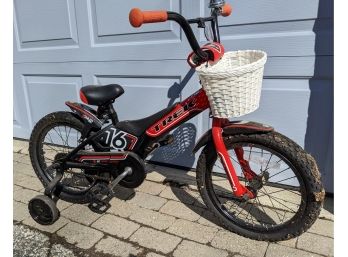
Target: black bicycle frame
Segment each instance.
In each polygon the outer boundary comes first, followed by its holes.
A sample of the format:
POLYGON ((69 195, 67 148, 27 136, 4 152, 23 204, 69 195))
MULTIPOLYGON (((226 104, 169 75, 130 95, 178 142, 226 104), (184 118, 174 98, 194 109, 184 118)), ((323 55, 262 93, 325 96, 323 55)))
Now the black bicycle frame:
MULTIPOLYGON (((131 134, 127 131, 122 130, 115 125, 108 123, 104 123, 95 116, 91 111, 87 110, 83 111, 85 105, 68 102, 66 103, 74 112, 77 117, 85 123, 85 129, 90 130, 84 139, 82 136, 82 142, 61 160, 62 162, 72 161, 79 151, 84 150, 86 145, 92 145, 98 153, 108 152, 119 155, 121 151, 116 151, 112 148, 111 143, 102 145, 99 139, 113 136, 109 134, 113 131, 117 135, 122 134, 123 137, 128 139, 130 141, 125 146, 122 152, 126 155, 129 150, 139 155, 140 157, 145 158, 147 154, 145 150, 155 142, 157 142, 171 131, 183 123, 209 108, 209 102, 204 91, 201 89, 196 92, 180 103, 178 103, 166 113, 147 128, 141 136, 137 137, 131 134)), ((74 168, 78 168, 75 165, 74 168)))
MULTIPOLYGON (((104 122, 97 118, 97 112, 89 107, 82 104, 67 102, 66 103, 80 119, 84 121, 85 127, 82 133, 82 142, 61 161, 65 162, 74 158, 74 156, 88 144, 93 145, 98 150, 102 152, 110 151, 110 145, 102 146, 95 140, 99 138, 105 133, 111 133, 110 130, 119 130, 130 137, 136 138, 135 142, 132 147, 123 149, 126 151, 133 151, 143 158, 145 158, 147 153, 146 153, 145 149, 184 122, 192 118, 209 107, 209 103, 203 90, 200 90, 195 93, 174 107, 154 124, 149 127, 144 134, 139 137, 130 134, 117 128, 117 123, 113 125, 111 124, 102 128, 104 122), (95 131, 93 135, 89 135, 91 131, 95 131)), ((202 51, 192 30, 190 24, 197 24, 201 28, 205 27, 205 22, 211 22, 211 24, 215 43, 220 41, 218 23, 218 15, 216 11, 213 10, 210 17, 199 18, 186 20, 182 15, 174 12, 168 12, 168 20, 176 21, 182 28, 189 42, 191 47, 196 54, 203 59, 207 59, 208 57, 206 52, 202 51)))

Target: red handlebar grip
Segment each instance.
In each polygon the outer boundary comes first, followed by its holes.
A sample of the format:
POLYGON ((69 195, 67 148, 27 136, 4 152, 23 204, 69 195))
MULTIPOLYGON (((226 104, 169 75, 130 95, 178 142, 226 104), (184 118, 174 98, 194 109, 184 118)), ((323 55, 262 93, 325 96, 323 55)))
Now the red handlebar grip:
POLYGON ((229 14, 230 16, 232 12, 232 8, 230 4, 226 3, 223 7, 222 10, 221 15, 225 17, 229 16, 229 14))
POLYGON ((139 27, 143 24, 146 23, 150 23, 163 22, 167 21, 168 17, 167 11, 142 11, 138 8, 134 8, 130 11, 129 16, 129 20, 132 26, 135 27, 139 27))

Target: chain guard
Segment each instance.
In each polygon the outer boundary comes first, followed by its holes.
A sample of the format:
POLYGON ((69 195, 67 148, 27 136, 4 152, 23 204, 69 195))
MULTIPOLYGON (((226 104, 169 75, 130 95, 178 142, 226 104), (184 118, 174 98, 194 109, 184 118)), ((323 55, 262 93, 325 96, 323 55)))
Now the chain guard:
POLYGON ((129 188, 135 188, 141 185, 144 180, 146 176, 145 165, 144 161, 134 153, 129 153, 126 159, 120 162, 117 167, 113 172, 113 177, 115 178, 119 175, 124 171, 126 167, 131 167, 132 171, 131 175, 126 176, 119 184, 124 187, 129 188))

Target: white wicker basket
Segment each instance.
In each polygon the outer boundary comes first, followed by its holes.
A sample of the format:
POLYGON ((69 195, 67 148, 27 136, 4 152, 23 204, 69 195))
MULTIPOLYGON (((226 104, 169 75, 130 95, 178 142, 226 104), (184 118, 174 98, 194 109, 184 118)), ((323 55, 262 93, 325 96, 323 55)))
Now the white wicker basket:
POLYGON ((260 99, 264 66, 267 59, 267 55, 265 52, 257 50, 244 50, 240 51, 233 51, 225 53, 222 59, 218 63, 211 65, 207 63, 196 68, 198 74, 202 85, 208 97, 213 116, 221 118, 238 117, 254 111, 258 108, 260 99))

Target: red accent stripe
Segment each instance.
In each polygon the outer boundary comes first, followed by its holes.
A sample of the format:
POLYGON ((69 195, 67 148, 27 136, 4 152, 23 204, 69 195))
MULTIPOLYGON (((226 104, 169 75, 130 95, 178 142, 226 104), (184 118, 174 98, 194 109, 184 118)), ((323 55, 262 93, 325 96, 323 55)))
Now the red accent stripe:
POLYGON ((85 103, 86 104, 88 104, 88 101, 86 97, 82 91, 80 89, 80 97, 81 101, 85 103))
POLYGON ((113 155, 84 155, 79 157, 79 161, 81 162, 85 160, 111 160, 124 160, 127 156, 127 154, 122 154, 116 155, 117 154, 113 155))
POLYGON ((125 136, 129 138, 132 142, 130 146, 129 146, 127 150, 132 150, 136 143, 138 138, 130 134, 126 134, 125 136))

